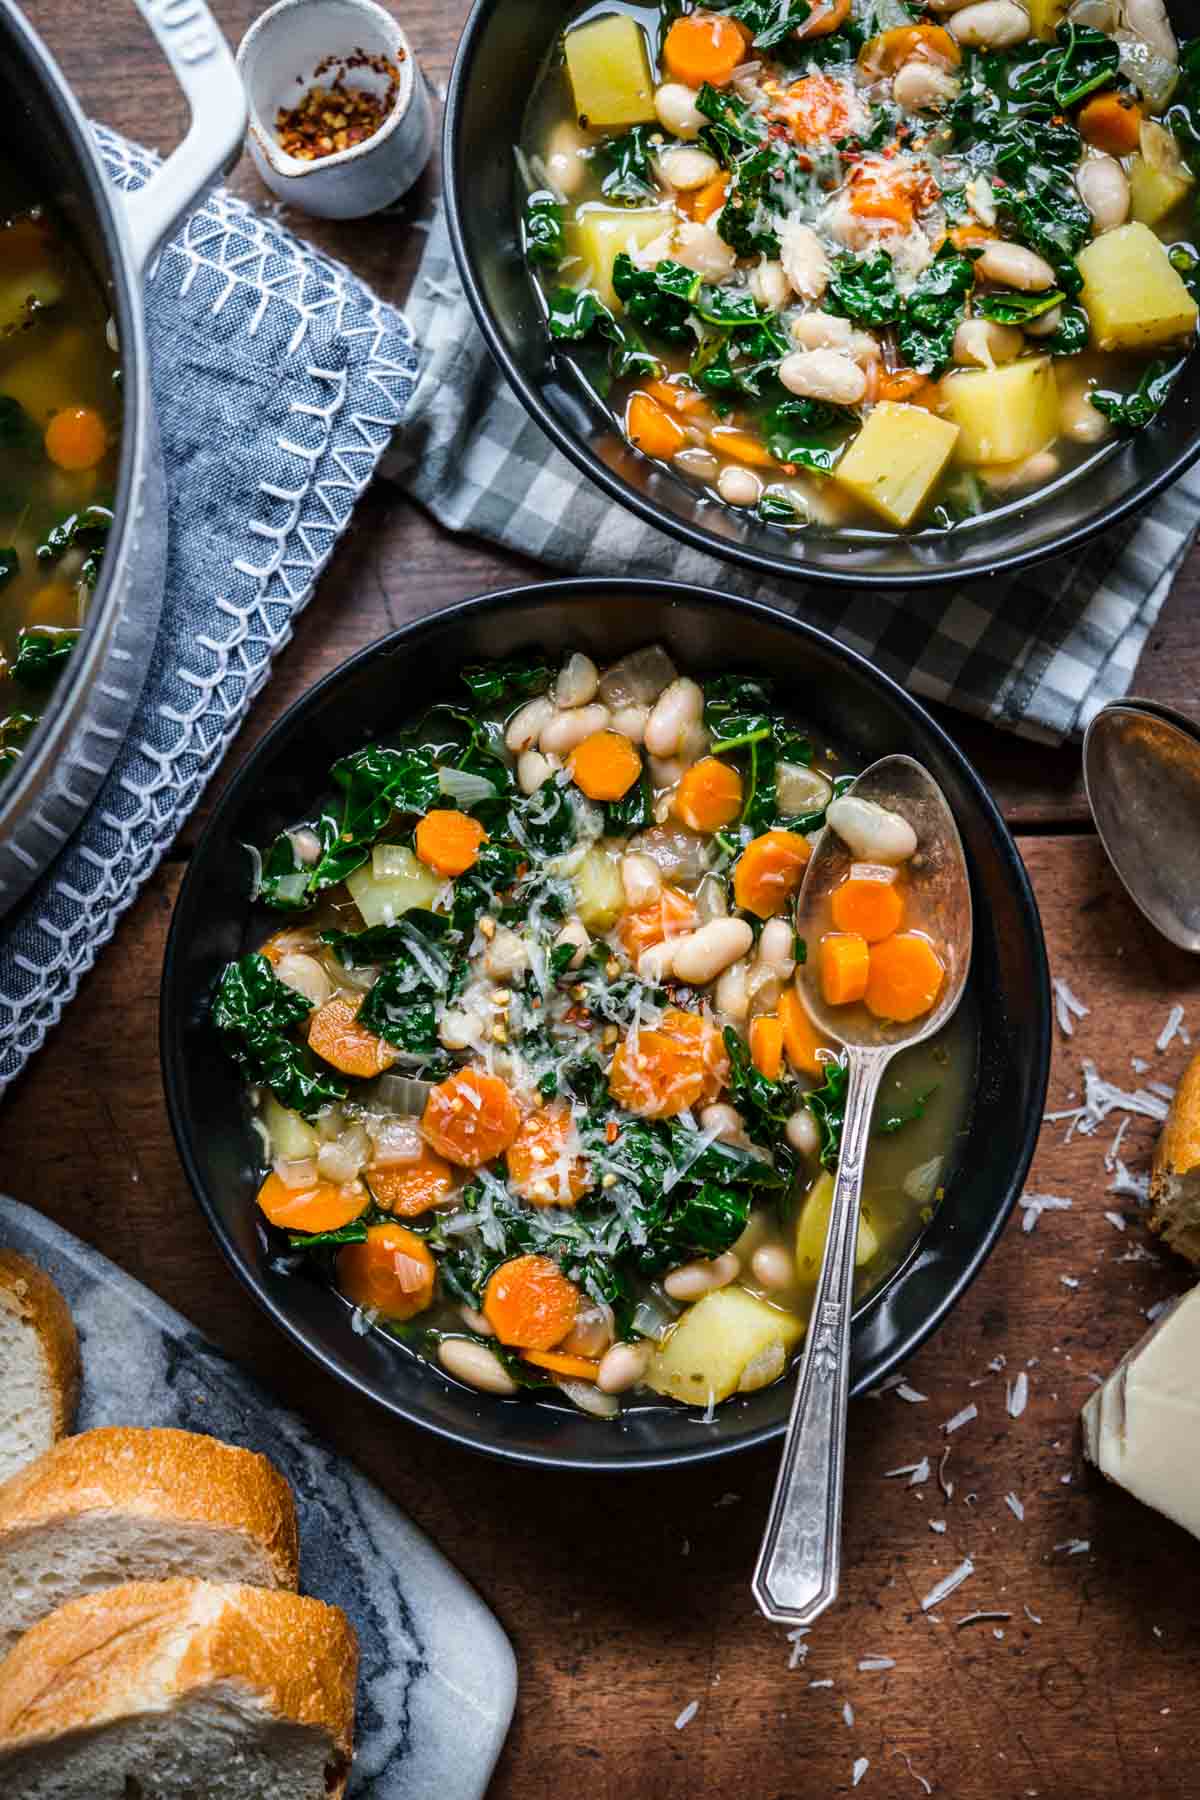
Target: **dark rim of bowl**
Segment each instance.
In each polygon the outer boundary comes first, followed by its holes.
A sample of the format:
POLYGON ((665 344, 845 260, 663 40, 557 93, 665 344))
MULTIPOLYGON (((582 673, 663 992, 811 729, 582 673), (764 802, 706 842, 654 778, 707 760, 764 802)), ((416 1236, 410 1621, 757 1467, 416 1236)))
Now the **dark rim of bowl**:
POLYGON ((738 544, 689 523, 647 499, 606 467, 543 401, 535 385, 527 380, 510 354, 471 264, 459 207, 460 168, 457 147, 463 96, 476 54, 476 40, 499 0, 476 0, 459 41, 447 89, 442 146, 445 208, 451 243, 462 285, 492 356, 531 417, 577 468, 619 504, 699 552, 790 581, 862 588, 899 589, 960 586, 1062 557, 1120 524, 1184 475, 1200 457, 1200 425, 1164 470, 1130 489, 1127 495, 1105 511, 1068 531, 1051 546, 996 555, 983 566, 964 572, 961 565, 939 568, 916 566, 902 574, 821 568, 738 544))
MULTIPOLYGON (((522 585, 468 598, 412 622, 362 649, 319 680, 294 703, 256 745, 221 796, 197 844, 174 907, 166 945, 160 991, 160 1062, 169 1120, 186 1177, 221 1250, 239 1280, 278 1327, 329 1374, 398 1417, 452 1443, 513 1463, 599 1473, 662 1469, 681 1463, 706 1462, 760 1446, 783 1434, 786 1421, 767 1425, 730 1441, 698 1441, 694 1451, 634 1454, 620 1461, 558 1456, 489 1442, 483 1434, 452 1428, 419 1415, 405 1404, 402 1383, 396 1397, 383 1395, 314 1345, 286 1308, 276 1302, 243 1262, 212 1201, 194 1155, 184 1095, 186 1076, 182 1053, 182 1031, 188 997, 180 991, 181 923, 192 868, 203 866, 209 844, 219 836, 226 815, 252 790, 260 767, 302 725, 304 716, 328 691, 372 659, 457 620, 502 611, 512 602, 630 593, 630 589, 711 608, 752 614, 830 649, 904 711, 914 713, 958 771, 993 831, 1019 903, 1032 953, 1029 982, 1035 991, 1038 1028, 1027 1052, 1036 1072, 1032 1105, 1015 1144, 1012 1172, 1005 1194, 971 1258, 928 1316, 873 1363, 851 1388, 852 1398, 875 1386, 919 1348, 948 1316, 987 1261, 1012 1213, 1031 1163, 1040 1131, 1051 1061, 1050 979, 1040 916, 1025 867, 995 801, 965 755, 914 699, 864 657, 827 634, 762 602, 665 580, 576 577, 522 585)), ((919 1236, 909 1255, 855 1314, 865 1318, 890 1290, 920 1248, 919 1236)))

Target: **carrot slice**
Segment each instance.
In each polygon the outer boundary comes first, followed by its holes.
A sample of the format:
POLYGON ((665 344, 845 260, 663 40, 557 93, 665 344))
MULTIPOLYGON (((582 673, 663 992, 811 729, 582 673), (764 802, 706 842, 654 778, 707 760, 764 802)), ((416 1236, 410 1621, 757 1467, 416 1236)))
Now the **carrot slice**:
POLYGON ((859 934, 870 944, 880 942, 900 929, 904 920, 905 906, 903 896, 894 880, 856 877, 851 873, 834 892, 831 901, 831 915, 834 926, 841 932, 859 934))
POLYGON ((372 1309, 392 1319, 407 1319, 426 1309, 432 1301, 436 1274, 435 1258, 421 1238, 404 1227, 390 1224, 368 1226, 366 1242, 344 1246, 336 1258, 336 1282, 342 1294, 360 1308, 372 1309))
POLYGON ((487 841, 487 835, 480 822, 455 809, 433 809, 420 820, 415 832, 415 848, 417 857, 437 873, 449 879, 463 874, 476 863, 482 844, 487 841))
POLYGON ((93 468, 102 461, 108 447, 108 430, 100 414, 90 407, 67 407, 52 416, 44 434, 44 445, 47 456, 60 469, 70 472, 82 472, 93 468))
POLYGON ((599 802, 616 801, 623 797, 640 777, 642 766, 641 757, 631 740, 619 732, 601 729, 584 739, 571 754, 567 769, 575 783, 588 798, 599 802))
POLYGON ((808 18, 794 30, 793 36, 801 41, 830 34, 839 29, 850 16, 851 0, 816 0, 808 18))
POLYGON ((535 1204, 571 1207, 592 1185, 588 1165, 578 1152, 579 1140, 570 1106, 564 1101, 558 1100, 527 1115, 506 1154, 509 1185, 523 1198, 535 1204))
POLYGON ((431 1088, 421 1122, 421 1131, 436 1152, 452 1163, 474 1169, 504 1153, 516 1138, 522 1119, 515 1098, 503 1079, 471 1067, 456 1072, 431 1088))
POLYGON ((695 389, 675 380, 657 379, 648 383, 645 392, 662 406, 685 415, 689 415, 708 410, 703 396, 695 389))
POLYGON ((782 1069, 784 1045, 784 1033, 781 1020, 775 1015, 759 1015, 752 1020, 749 1032, 749 1041, 752 1059, 760 1074, 772 1081, 778 1080, 782 1069))
POLYGON ((690 195, 690 204, 688 209, 693 220, 703 223, 708 221, 724 205, 730 183, 730 177, 727 171, 723 171, 690 195))
POLYGON ((820 975, 823 998, 828 1005, 845 1005, 862 999, 867 990, 870 950, 865 939, 856 933, 827 934, 820 943, 820 975))
POLYGON ((709 443, 716 452, 748 465, 758 467, 777 467, 777 462, 763 443, 751 433, 730 426, 716 426, 709 434, 709 443))
POLYGON ((751 36, 739 23, 723 16, 704 14, 691 14, 675 20, 666 35, 662 49, 662 61, 667 73, 674 79, 696 89, 707 83, 717 88, 728 84, 734 71, 746 58, 751 36))
POLYGON ((1130 154, 1138 149, 1143 115, 1138 103, 1129 95, 1110 92, 1097 95, 1087 101, 1078 115, 1078 127, 1085 140, 1094 148, 1117 158, 1130 154))
POLYGON ((674 795, 674 812, 692 830, 711 834, 731 823, 740 815, 743 801, 743 784, 735 767, 715 757, 705 757, 691 766, 682 776, 674 795))
POLYGON ((366 1178, 377 1204, 383 1209, 401 1217, 416 1217, 438 1205, 454 1188, 454 1175, 450 1164, 424 1144, 419 1157, 415 1162, 367 1167, 366 1178))
POLYGON ((734 893, 737 906, 764 920, 780 912, 799 888, 805 868, 811 857, 811 847, 802 835, 779 828, 773 828, 750 841, 734 868, 734 893))
POLYGON ((844 86, 821 73, 812 73, 791 85, 781 108, 797 141, 804 143, 816 143, 830 138, 848 135, 851 119, 848 99, 844 86))
POLYGON ((716 1100, 729 1078, 729 1064, 720 1033, 701 1016, 674 1007, 666 1009, 658 1026, 624 1038, 615 1051, 608 1078, 610 1093, 627 1111, 644 1118, 671 1117, 694 1106, 716 1100))
POLYGON ((345 1074, 362 1078, 370 1078, 391 1067, 397 1059, 398 1051, 383 1039, 357 1024, 356 1017, 362 1000, 352 1002, 341 996, 335 996, 310 1014, 308 1041, 311 1049, 324 1060, 345 1074))
POLYGON ((646 949, 693 929, 697 920, 696 909, 691 899, 680 890, 665 884, 658 899, 641 908, 628 910, 622 915, 618 929, 622 945, 631 961, 635 962, 646 949))
POLYGON ((892 221, 907 230, 913 226, 916 207, 925 178, 919 170, 907 165, 895 166, 878 163, 859 164, 852 177, 849 198, 850 209, 857 217, 892 221))
POLYGON ((876 398, 880 401, 887 401, 932 407, 938 396, 937 386, 929 377, 914 369, 905 368, 892 371, 880 371, 877 380, 876 398))
POLYGON ((866 1005, 875 1017, 908 1023, 929 1011, 937 999, 945 974, 944 967, 932 945, 922 936, 910 932, 897 934, 871 947, 869 953, 869 972, 864 991, 866 1005))
POLYGON ((858 65, 868 80, 874 82, 884 76, 893 74, 913 57, 955 68, 961 63, 961 49, 945 27, 924 23, 894 27, 879 34, 867 41, 859 52, 858 65))
POLYGON ((575 1321, 581 1296, 578 1288, 562 1272, 550 1257, 529 1253, 504 1263, 491 1276, 484 1291, 483 1312, 503 1345, 537 1351, 551 1350, 567 1336, 575 1321))
POLYGON ((275 1171, 264 1180, 257 1197, 257 1204, 271 1224, 287 1230, 310 1232, 336 1231, 358 1218, 368 1205, 370 1196, 359 1181, 341 1185, 318 1179, 299 1187, 288 1186, 275 1171))
POLYGON ((631 444, 648 456, 661 460, 668 460, 688 442, 687 434, 671 415, 646 393, 638 390, 631 395, 625 416, 625 435, 631 444))
POLYGON ((800 997, 793 986, 788 986, 781 995, 778 1004, 778 1014, 783 1031, 784 1043, 789 1061, 796 1069, 819 1079, 824 1076, 827 1062, 837 1057, 836 1046, 825 1043, 816 1030, 800 997), (823 1057, 818 1055, 822 1051, 828 1053, 823 1057))
POLYGON ((530 1350, 523 1353, 522 1360, 534 1366, 565 1377, 594 1381, 598 1378, 599 1361, 560 1352, 530 1350))

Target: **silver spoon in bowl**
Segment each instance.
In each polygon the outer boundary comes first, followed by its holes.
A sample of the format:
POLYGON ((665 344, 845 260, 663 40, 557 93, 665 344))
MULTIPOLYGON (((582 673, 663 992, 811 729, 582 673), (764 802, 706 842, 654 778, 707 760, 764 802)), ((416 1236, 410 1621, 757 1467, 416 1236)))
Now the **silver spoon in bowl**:
MULTIPOLYGON (((822 1000, 815 954, 798 970, 800 994, 817 1029, 845 1045, 848 1067, 845 1115, 830 1222, 775 1492, 751 1588, 766 1618, 791 1625, 812 1623, 831 1603, 838 1592, 844 1461, 855 1262, 864 1163, 875 1101, 887 1066, 899 1051, 929 1039, 947 1023, 961 1000, 972 957, 972 911, 969 878, 961 840, 945 795, 925 769, 909 756, 891 755, 872 764, 847 792, 900 815, 914 830, 918 848, 907 864, 907 928, 923 931, 934 943, 946 972, 934 1009, 907 1025, 875 1020, 863 1008, 827 1007, 822 1000)), ((807 868, 797 907, 796 930, 813 951, 828 925, 827 898, 856 859, 831 825, 827 825, 807 868)))

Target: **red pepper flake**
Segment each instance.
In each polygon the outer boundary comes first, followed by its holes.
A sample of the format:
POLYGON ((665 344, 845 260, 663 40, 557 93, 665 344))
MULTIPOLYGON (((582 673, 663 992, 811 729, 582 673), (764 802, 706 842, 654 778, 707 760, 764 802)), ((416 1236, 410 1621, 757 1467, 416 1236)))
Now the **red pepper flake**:
POLYGON ((619 1127, 615 1119, 609 1119, 606 1124, 605 1133, 607 1143, 611 1145, 616 1142, 619 1134, 619 1127))
POLYGON ((280 149, 297 160, 315 161, 356 146, 370 139, 379 131, 393 109, 399 89, 400 73, 394 62, 356 48, 347 58, 328 56, 313 71, 317 78, 336 67, 338 72, 330 86, 313 85, 293 108, 279 108, 275 123, 280 149), (388 80, 388 87, 382 96, 366 87, 346 85, 347 72, 366 69, 388 80))

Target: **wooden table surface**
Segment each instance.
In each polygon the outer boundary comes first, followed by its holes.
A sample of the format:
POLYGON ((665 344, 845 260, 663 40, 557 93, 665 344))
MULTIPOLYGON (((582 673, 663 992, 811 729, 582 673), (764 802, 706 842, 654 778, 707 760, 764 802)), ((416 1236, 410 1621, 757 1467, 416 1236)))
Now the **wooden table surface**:
MULTIPOLYGON (((498 1465, 408 1430, 344 1391, 278 1337, 230 1276, 185 1185, 166 1122, 157 1061, 156 1006, 165 930, 196 828, 194 822, 106 950, 62 1026, 7 1100, 3 1126, 5 1187, 102 1249, 194 1320, 391 1492, 485 1596, 514 1640, 522 1678, 517 1717, 491 1791, 505 1800, 674 1800, 735 1791, 749 1800, 809 1800, 850 1790, 855 1759, 868 1758, 863 1794, 984 1800, 1194 1797, 1200 1792, 1200 1546, 1083 1469, 1077 1421, 1080 1404, 1146 1326, 1145 1311, 1186 1285, 1186 1270, 1153 1250, 1132 1201, 1109 1194, 1104 1155, 1121 1114, 1091 1138, 1047 1124, 1028 1188, 1073 1199, 1026 1236, 1015 1220, 968 1297, 906 1372, 922 1402, 887 1395, 852 1408, 843 1599, 795 1657, 784 1632, 757 1617, 747 1586, 777 1460, 769 1450, 683 1476, 551 1477, 498 1465), (921 1597, 968 1555, 975 1575, 933 1614, 922 1614, 921 1597), (887 1472, 942 1454, 953 1495, 887 1472), (1005 1409, 1006 1383, 1026 1370, 1029 1406, 1016 1420, 1005 1409), (947 1438, 942 1426, 971 1401, 979 1415, 947 1438), (1129 1213, 1124 1232, 1105 1218, 1114 1208, 1129 1213), (980 1609, 1012 1616, 960 1624, 980 1609)), ((1053 967, 1092 1008, 1070 1041, 1057 1037, 1050 1110, 1072 1105, 1084 1056, 1121 1085, 1136 1086, 1132 1055, 1153 1065, 1142 1079, 1175 1082, 1189 1053, 1179 1038, 1162 1054, 1153 1045, 1175 1000, 1200 1028, 1196 965, 1152 935, 1110 872, 1086 816, 1075 749, 1047 753, 947 713, 949 727, 998 793, 1038 891, 1053 967)), ((535 565, 446 535, 392 489, 372 490, 224 772, 315 678, 392 626, 465 595, 536 575, 535 565)), ((186 111, 133 6, 117 0, 29 0, 29 11, 93 116, 164 150, 179 138, 186 111)), ((1200 556, 1181 578, 1142 661, 1136 691, 1187 707, 1200 676, 1200 556)), ((421 239, 404 220, 324 227, 293 220, 393 298, 404 297, 421 239)), ((410 0, 405 19, 427 73, 444 83, 467 4, 410 0)), ((1132 1119, 1120 1151, 1130 1169, 1144 1169, 1155 1127, 1132 1119)), ((214 0, 214 9, 235 44, 256 10, 254 0, 214 0)), ((233 183, 252 202, 265 194, 246 161, 233 183)), ((413 218, 429 210, 432 174, 414 197, 413 218)))

